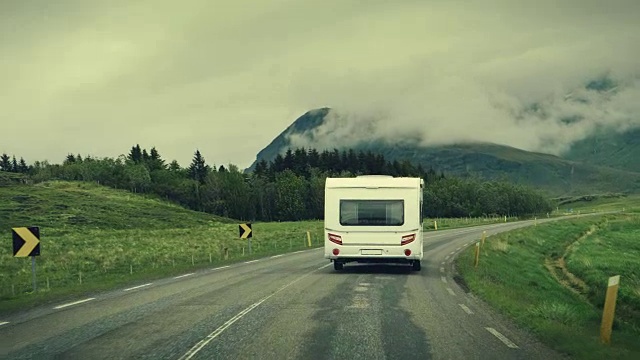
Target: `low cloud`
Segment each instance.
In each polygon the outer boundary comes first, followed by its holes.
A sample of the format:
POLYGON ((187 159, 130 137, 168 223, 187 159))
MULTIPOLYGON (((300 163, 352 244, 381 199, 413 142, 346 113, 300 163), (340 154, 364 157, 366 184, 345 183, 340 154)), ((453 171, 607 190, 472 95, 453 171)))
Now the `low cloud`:
MULTIPOLYGON (((568 12, 557 16, 549 25, 540 17, 538 23, 514 26, 510 32, 501 25, 486 29, 483 37, 470 31, 450 41, 448 51, 437 51, 413 57, 411 61, 373 69, 325 72, 320 76, 299 82, 296 99, 310 105, 326 105, 333 109, 322 126, 309 133, 290 136, 293 146, 312 146, 329 149, 337 144, 352 145, 362 141, 378 139, 394 142, 417 137, 422 145, 438 145, 470 141, 493 142, 532 151, 561 154, 575 142, 603 129, 623 131, 640 126, 640 33, 638 26, 626 23, 623 16, 598 17, 592 14, 572 14, 568 12)), ((504 16, 517 14, 516 7, 502 11, 504 16)))

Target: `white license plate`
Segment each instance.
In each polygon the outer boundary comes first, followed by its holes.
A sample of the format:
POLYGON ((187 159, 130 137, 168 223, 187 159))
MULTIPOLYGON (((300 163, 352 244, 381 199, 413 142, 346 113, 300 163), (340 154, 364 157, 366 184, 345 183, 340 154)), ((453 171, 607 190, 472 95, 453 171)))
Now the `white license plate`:
POLYGON ((379 250, 361 250, 361 255, 382 255, 382 250, 378 249, 379 250))

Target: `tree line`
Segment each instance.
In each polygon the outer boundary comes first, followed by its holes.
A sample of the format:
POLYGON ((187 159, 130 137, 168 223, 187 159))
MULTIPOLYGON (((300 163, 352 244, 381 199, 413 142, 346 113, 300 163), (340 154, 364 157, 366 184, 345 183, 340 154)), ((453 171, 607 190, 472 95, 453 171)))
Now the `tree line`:
POLYGON ((168 164, 154 147, 147 151, 135 144, 125 156, 98 158, 69 154, 61 164, 51 164, 46 161, 37 161, 27 167, 23 160, 14 168, 12 163, 5 169, 3 160, 9 156, 4 153, 0 159, 1 170, 24 172, 34 183, 53 180, 88 181, 136 193, 151 194, 191 209, 244 221, 293 221, 309 219, 322 219, 324 214, 324 184, 326 177, 350 177, 369 174, 420 177, 425 180, 424 201, 424 214, 428 217, 470 217, 505 215, 519 216, 545 213, 553 208, 551 201, 538 191, 524 186, 502 181, 486 181, 475 178, 462 178, 450 176, 404 161, 387 161, 383 155, 350 149, 341 151, 337 149, 321 151, 303 148, 291 149, 269 161, 259 161, 251 173, 244 173, 233 164, 216 166, 208 164, 201 152, 196 150, 189 166, 184 168, 174 160, 168 164))

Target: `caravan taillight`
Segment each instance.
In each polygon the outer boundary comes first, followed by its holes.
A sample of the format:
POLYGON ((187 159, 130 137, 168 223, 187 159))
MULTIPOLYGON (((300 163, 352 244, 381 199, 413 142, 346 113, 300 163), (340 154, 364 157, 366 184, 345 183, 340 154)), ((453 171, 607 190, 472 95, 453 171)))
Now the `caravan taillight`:
POLYGON ((341 245, 342 245, 342 241, 341 236, 334 234, 328 233, 328 237, 329 241, 330 241, 336 244, 341 245))
POLYGON ((402 237, 401 244, 401 245, 405 245, 410 243, 414 241, 415 239, 416 234, 409 234, 411 235, 406 235, 402 237))

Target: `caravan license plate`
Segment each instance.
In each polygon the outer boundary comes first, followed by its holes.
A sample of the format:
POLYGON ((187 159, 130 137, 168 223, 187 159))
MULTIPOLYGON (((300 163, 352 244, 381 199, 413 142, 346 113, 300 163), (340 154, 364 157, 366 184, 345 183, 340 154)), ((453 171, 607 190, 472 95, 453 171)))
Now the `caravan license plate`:
POLYGON ((361 255, 382 255, 382 250, 380 249, 377 250, 373 249, 374 250, 369 249, 369 250, 364 249, 362 250, 361 251, 361 255))

